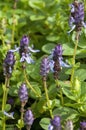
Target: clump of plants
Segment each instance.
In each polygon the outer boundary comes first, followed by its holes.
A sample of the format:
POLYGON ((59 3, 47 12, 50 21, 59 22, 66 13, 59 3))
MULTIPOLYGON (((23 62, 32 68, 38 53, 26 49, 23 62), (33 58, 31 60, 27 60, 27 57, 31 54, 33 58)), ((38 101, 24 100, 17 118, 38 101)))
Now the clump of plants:
POLYGON ((59 0, 49 1, 44 0, 38 1, 30 0, 26 0, 26 4, 24 0, 19 1, 15 0, 11 3, 9 3, 11 10, 7 12, 3 5, 0 1, 2 10, 0 18, 1 23, 0 36, 0 40, 1 44, 0 53, 1 56, 0 63, 2 66, 0 68, 2 76, 1 80, 0 97, 1 97, 0 104, 0 129, 3 130, 26 130, 61 130, 85 130, 86 128, 86 65, 85 59, 86 55, 86 47, 85 43, 86 35, 86 23, 84 22, 85 16, 85 6, 83 1, 75 0, 70 4, 70 10, 66 9, 70 1, 65 2, 64 0, 61 3, 59 0), (69 25, 67 29, 67 27, 69 20, 69 25), (63 6, 65 11, 62 10, 63 6), (61 11, 62 15, 58 12, 61 11), (68 30, 70 26, 70 30, 68 30), (6 16, 5 11, 7 14, 6 16))

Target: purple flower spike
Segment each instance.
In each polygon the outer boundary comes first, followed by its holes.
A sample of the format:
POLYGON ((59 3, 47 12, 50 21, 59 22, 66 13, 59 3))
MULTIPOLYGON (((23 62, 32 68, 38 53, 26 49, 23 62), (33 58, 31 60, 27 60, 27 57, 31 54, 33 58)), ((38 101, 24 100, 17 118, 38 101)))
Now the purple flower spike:
POLYGON ((28 93, 27 89, 26 84, 23 83, 20 87, 18 93, 20 100, 22 103, 26 103, 28 100, 28 93))
POLYGON ((44 77, 46 77, 50 70, 50 66, 49 61, 47 57, 44 57, 42 60, 40 70, 40 74, 44 77))
POLYGON ((25 114, 24 117, 24 121, 26 125, 31 126, 33 123, 34 119, 32 111, 29 109, 28 109, 25 114))
POLYGON ((15 62, 13 52, 8 51, 6 57, 7 58, 3 61, 8 65, 10 66, 14 65, 15 62))
POLYGON ((31 52, 36 53, 34 52, 39 52, 39 50, 35 50, 30 47, 29 44, 29 39, 26 35, 24 36, 23 36, 20 42, 20 49, 19 47, 20 59, 21 57, 20 61, 23 62, 25 61, 29 64, 34 62, 32 58, 31 57, 31 52))
POLYGON ((59 116, 54 116, 54 119, 51 120, 51 125, 53 126, 53 130, 61 130, 61 120, 59 116))
POLYGON ((13 52, 9 51, 8 50, 6 57, 4 61, 3 66, 4 75, 8 77, 10 77, 15 63, 14 55, 13 52))
POLYGON ((86 28, 86 24, 84 22, 84 4, 81 2, 79 2, 76 0, 70 5, 71 7, 71 12, 69 20, 69 24, 71 28, 71 30, 67 33, 69 33, 75 29, 77 30, 75 31, 80 31, 82 27, 82 26, 86 28))
POLYGON ((86 130, 86 122, 84 121, 82 122, 80 122, 80 130, 86 130))
POLYGON ((40 50, 35 50, 31 47, 29 45, 29 39, 25 34, 20 41, 20 46, 19 47, 15 47, 15 49, 12 49, 11 52, 19 52, 20 58, 20 62, 25 62, 25 61, 29 64, 34 63, 34 60, 32 58, 32 53, 40 52, 40 50))
POLYGON ((25 55, 29 52, 28 51, 29 40, 27 36, 23 36, 20 42, 20 50, 19 48, 20 57, 22 57, 23 52, 25 55))
POLYGON ((62 47, 59 43, 55 48, 53 52, 53 59, 56 60, 59 58, 57 57, 62 57, 63 49, 62 51, 62 47))
POLYGON ((54 72, 54 78, 57 79, 58 79, 59 73, 61 71, 60 60, 58 59, 62 59, 62 54, 63 52, 62 47, 59 43, 55 48, 53 52, 53 58, 54 64, 53 68, 54 72))

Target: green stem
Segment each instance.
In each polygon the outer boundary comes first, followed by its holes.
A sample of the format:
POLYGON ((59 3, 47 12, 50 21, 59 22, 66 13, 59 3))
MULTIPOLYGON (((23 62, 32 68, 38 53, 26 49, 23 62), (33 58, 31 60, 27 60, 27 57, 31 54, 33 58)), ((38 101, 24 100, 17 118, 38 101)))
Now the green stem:
POLYGON ((15 30, 15 16, 14 18, 15 15, 13 13, 13 20, 12 33, 12 44, 14 44, 14 40, 15 30))
MULTIPOLYGON (((5 110, 6 103, 7 99, 8 89, 9 84, 9 80, 6 76, 5 81, 5 85, 3 89, 3 95, 2 108, 2 112, 6 111, 5 110)), ((6 125, 5 122, 5 116, 4 114, 2 122, 3 128, 3 130, 5 130, 6 125)))
POLYGON ((3 122, 3 130, 5 130, 6 125, 5 124, 5 116, 4 116, 3 120, 2 124, 3 122))
POLYGON ((25 80, 30 89, 34 92, 34 94, 38 96, 39 97, 40 97, 42 96, 38 94, 29 82, 26 75, 25 68, 24 70, 24 74, 25 80))
POLYGON ((24 107, 26 103, 21 103, 21 126, 20 130, 21 130, 24 123, 23 120, 24 116, 23 118, 24 114, 24 107))
POLYGON ((4 34, 2 34, 1 36, 2 38, 2 42, 4 48, 5 45, 4 38, 4 34))
POLYGON ((64 106, 64 102, 62 89, 60 86, 60 94, 61 102, 62 106, 64 106))
POLYGON ((72 66, 71 76, 71 80, 70 78, 71 82, 71 86, 73 87, 73 83, 74 77, 75 67, 74 69, 75 65, 75 61, 77 48, 79 40, 79 32, 76 32, 76 36, 75 45, 73 56, 72 63, 73 68, 72 66))
MULTIPOLYGON (((64 101, 62 89, 60 86, 60 97, 62 106, 64 106, 64 101)), ((57 78, 56 81, 55 81, 57 86, 59 87, 59 83, 57 78)))
POLYGON ((31 129, 31 126, 26 126, 26 129, 29 130, 31 129))
POLYGON ((17 1, 14 1, 13 10, 14 8, 13 13, 13 20, 12 33, 12 44, 14 44, 14 40, 15 30, 15 11, 17 7, 17 1))
POLYGON ((46 97, 47 103, 49 110, 51 118, 53 118, 52 110, 51 107, 49 99, 47 87, 46 80, 43 80, 45 93, 46 97))

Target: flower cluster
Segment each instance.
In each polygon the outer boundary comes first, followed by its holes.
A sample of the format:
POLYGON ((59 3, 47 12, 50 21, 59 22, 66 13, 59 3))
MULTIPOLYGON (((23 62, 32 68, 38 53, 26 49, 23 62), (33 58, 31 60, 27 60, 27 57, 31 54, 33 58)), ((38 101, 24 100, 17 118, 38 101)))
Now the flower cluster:
POLYGON ((55 116, 53 117, 55 118, 51 119, 50 124, 48 128, 48 130, 61 130, 61 120, 59 116, 55 116))
POLYGON ((54 72, 54 78, 57 79, 60 71, 61 71, 60 60, 62 59, 62 55, 63 49, 62 51, 62 46, 60 44, 56 46, 53 52, 53 56, 54 66, 53 68, 54 72))
POLYGON ((69 20, 69 24, 71 28, 71 31, 70 29, 69 33, 73 30, 75 29, 76 31, 80 31, 82 27, 85 27, 86 29, 86 24, 84 22, 84 4, 81 2, 79 2, 76 0, 70 5, 71 7, 71 12, 69 20))
MULTIPOLYGON (((62 130, 61 122, 61 118, 58 116, 54 116, 53 120, 52 118, 49 125, 48 130, 62 130)), ((66 130, 73 130, 73 124, 72 120, 67 120, 67 121, 64 128, 66 130)), ((82 130, 81 128, 80 130, 82 130)))
POLYGON ((4 75, 8 77, 10 77, 12 73, 13 68, 15 63, 15 60, 13 52, 9 51, 8 51, 5 59, 4 60, 3 67, 4 75))
POLYGON ((80 130, 86 130, 86 122, 84 121, 82 122, 80 122, 80 130))
POLYGON ((24 116, 24 120, 25 124, 29 126, 30 128, 33 123, 34 119, 32 111, 29 109, 28 109, 25 114, 24 116))
POLYGON ((28 100, 28 91, 26 86, 27 85, 23 83, 20 87, 18 93, 19 97, 21 102, 26 104, 28 100))
POLYGON ((58 58, 63 56, 62 55, 63 52, 61 44, 58 44, 55 48, 53 52, 53 59, 54 61, 58 59, 58 58))
POLYGON ((29 46, 29 41, 30 41, 28 37, 25 35, 24 35, 20 41, 20 46, 13 50, 13 49, 9 51, 14 52, 19 51, 20 57, 20 62, 25 62, 25 61, 29 64, 34 63, 34 60, 32 58, 31 53, 39 52, 39 50, 35 50, 29 46))
POLYGON ((27 36, 23 36, 23 37, 20 42, 20 47, 19 50, 20 56, 21 58, 24 52, 25 56, 28 52, 28 50, 29 40, 27 36))
POLYGON ((50 60, 46 57, 45 56, 42 60, 40 70, 40 74, 44 77, 46 77, 50 70, 49 61, 50 60))
POLYGON ((62 54, 63 52, 61 44, 58 44, 53 50, 51 55, 48 57, 44 57, 42 60, 40 70, 40 74, 44 77, 45 76, 46 77, 50 70, 54 73, 54 78, 57 79, 60 71, 61 71, 61 67, 63 67, 70 68, 71 66, 64 62, 63 59, 62 54))

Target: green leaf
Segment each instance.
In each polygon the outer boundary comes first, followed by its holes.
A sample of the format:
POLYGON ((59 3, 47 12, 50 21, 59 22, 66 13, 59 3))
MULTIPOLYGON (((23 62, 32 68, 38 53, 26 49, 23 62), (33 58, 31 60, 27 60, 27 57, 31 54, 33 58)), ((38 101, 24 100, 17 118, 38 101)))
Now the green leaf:
POLYGON ((31 21, 43 20, 45 17, 46 16, 38 15, 31 15, 30 17, 31 21))
POLYGON ((56 84, 50 84, 49 88, 48 89, 49 91, 48 92, 50 99, 55 99, 57 95, 57 89, 56 84), (54 96, 53 94, 54 92, 54 96))
POLYGON ((30 64, 27 68, 27 74, 32 78, 37 81, 41 81, 40 72, 40 63, 41 61, 40 60, 42 59, 38 60, 35 64, 31 65, 30 64))
POLYGON ((45 44, 42 48, 42 52, 43 51, 48 54, 51 54, 52 49, 54 49, 56 45, 51 43, 47 43, 49 44, 45 44))
POLYGON ((6 113, 7 112, 11 109, 11 105, 10 104, 6 104, 5 109, 6 113))
POLYGON ((48 127, 50 123, 50 119, 48 118, 42 118, 40 122, 40 125, 44 130, 48 130, 48 127))
POLYGON ((31 82, 32 87, 33 87, 37 94, 37 95, 36 95, 31 89, 30 94, 32 98, 37 98, 37 96, 38 95, 40 95, 41 97, 41 90, 39 84, 35 82, 31 82))
POLYGON ((80 107, 86 104, 82 102, 83 103, 73 103, 75 104, 71 103, 73 104, 69 103, 64 104, 66 105, 64 106, 69 107, 76 109, 82 108, 80 107))
POLYGON ((60 100, 56 99, 52 99, 54 100, 51 100, 51 108, 54 109, 52 108, 56 107, 60 106, 60 100))
POLYGON ((80 97, 81 93, 81 83, 78 77, 74 77, 73 85, 73 89, 74 93, 78 96, 76 97, 80 97))
MULTIPOLYGON (((71 44, 66 43, 62 45, 63 49, 63 55, 66 56, 72 56, 74 53, 74 46, 70 43, 71 44)), ((77 54, 81 51, 77 50, 76 54, 77 54)))
POLYGON ((76 98, 72 92, 71 92, 69 88, 68 89, 66 88, 62 88, 63 93, 70 99, 76 101, 76 98))
POLYGON ((45 7, 45 2, 42 0, 29 0, 29 4, 32 8, 37 9, 41 9, 45 7))
MULTIPOLYGON (((86 48, 86 36, 84 34, 84 33, 80 35, 78 46, 81 48, 86 48)), ((72 36, 72 41, 73 39, 74 44, 76 44, 75 40, 76 32, 74 32, 72 36)))
POLYGON ((31 107, 32 108, 35 115, 35 117, 37 117, 41 116, 42 113, 45 112, 44 106, 45 107, 47 103, 46 104, 46 99, 45 98, 47 97, 43 97, 41 98, 40 98, 38 102, 33 103, 31 107))
POLYGON ((14 130, 15 126, 14 128, 14 125, 11 125, 11 124, 5 128, 7 129, 5 130, 14 130))
POLYGON ((18 125, 18 128, 23 128, 24 126, 24 120, 23 122, 20 118, 18 121, 17 127, 18 125))
POLYGON ((80 80, 83 81, 86 79, 86 69, 82 68, 83 69, 79 69, 75 71, 75 76, 79 77, 80 80))
POLYGON ((81 87, 81 95, 80 99, 82 103, 85 102, 86 102, 86 82, 82 82, 81 87))
POLYGON ((17 85, 16 83, 16 87, 14 84, 9 90, 9 95, 14 96, 18 96, 18 87, 21 82, 20 81, 17 85))
POLYGON ((47 40, 53 42, 58 41, 59 40, 59 36, 55 35, 57 36, 53 35, 50 35, 46 37, 47 40))
POLYGON ((85 58, 86 56, 86 49, 80 49, 80 50, 77 56, 76 55, 77 60, 79 58, 85 58))
POLYGON ((58 107, 60 108, 56 108, 53 112, 53 115, 57 115, 61 117, 62 121, 65 121, 69 119, 74 121, 75 123, 78 119, 78 117, 79 113, 75 110, 71 108, 67 107, 58 107))

